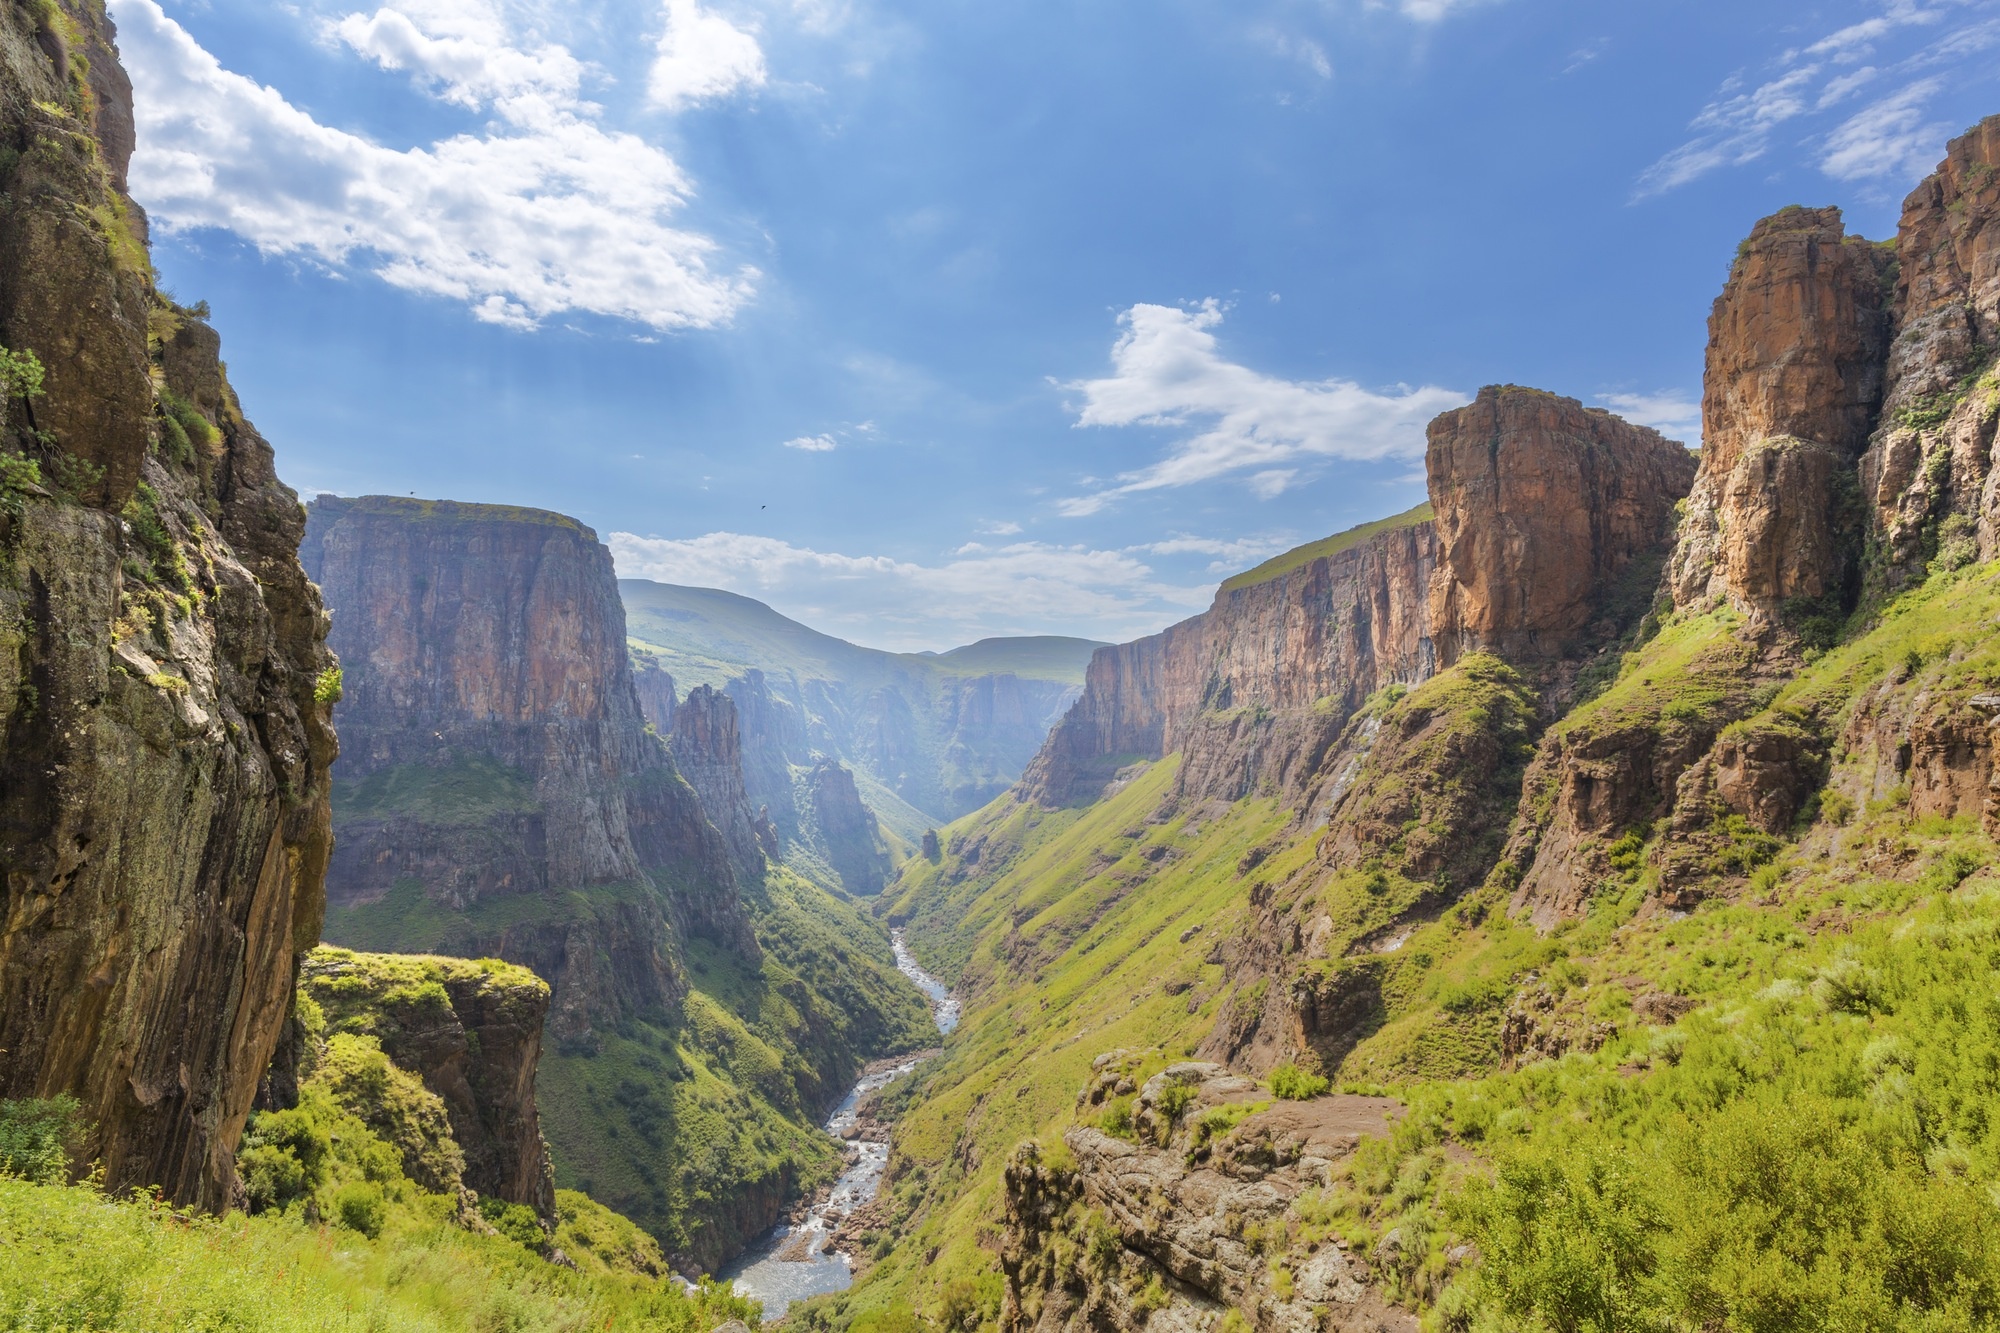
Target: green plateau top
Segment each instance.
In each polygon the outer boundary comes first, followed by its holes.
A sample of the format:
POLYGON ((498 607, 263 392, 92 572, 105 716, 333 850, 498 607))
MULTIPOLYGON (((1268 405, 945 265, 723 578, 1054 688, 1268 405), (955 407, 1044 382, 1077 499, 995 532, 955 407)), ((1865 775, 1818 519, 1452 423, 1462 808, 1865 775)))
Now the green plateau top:
POLYGON ((1436 517, 1432 505, 1427 501, 1403 513, 1354 527, 1326 538, 1297 547, 1224 581, 1218 589, 1218 595, 1268 582, 1318 559, 1337 555, 1383 533, 1429 521, 1436 517))

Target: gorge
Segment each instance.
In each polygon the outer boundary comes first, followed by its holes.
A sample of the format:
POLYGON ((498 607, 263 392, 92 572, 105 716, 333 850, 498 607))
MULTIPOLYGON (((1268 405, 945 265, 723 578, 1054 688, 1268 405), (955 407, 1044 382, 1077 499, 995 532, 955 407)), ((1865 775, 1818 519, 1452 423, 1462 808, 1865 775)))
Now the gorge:
POLYGON ((1430 1329, 1964 1329, 2000 1326, 2000 1015, 1991 986, 2000 958, 2000 468, 2000 116, 1953 140, 1884 243, 1850 234, 1839 208, 1784 208, 1750 228, 1708 317, 1700 452, 1574 397, 1498 383, 1428 423, 1422 505, 1287 551, 1221 581, 1207 610, 1125 643, 1023 635, 926 655, 859 648, 722 590, 623 579, 593 527, 545 508, 377 495, 296 499, 230 385, 210 315, 160 290, 127 176, 136 127, 108 16, 90 0, 0 9, 0 1326, 78 1329, 589 1329, 708 1333, 778 1322, 801 1333, 1308 1333, 1430 1329))

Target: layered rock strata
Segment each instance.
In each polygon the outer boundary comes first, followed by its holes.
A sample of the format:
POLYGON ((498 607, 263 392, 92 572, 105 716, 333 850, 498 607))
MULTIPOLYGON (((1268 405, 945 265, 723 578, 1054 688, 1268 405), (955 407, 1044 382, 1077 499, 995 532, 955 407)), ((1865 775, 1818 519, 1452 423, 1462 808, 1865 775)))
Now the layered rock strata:
MULTIPOLYGON (((1415 1333, 1416 1317, 1387 1303, 1377 1285, 1377 1268, 1396 1261, 1393 1251, 1366 1257, 1335 1236, 1309 1240, 1296 1207, 1326 1185, 1364 1137, 1385 1134, 1399 1108, 1384 1098, 1334 1096, 1252 1112, 1221 1134, 1203 1131, 1204 1114, 1255 1101, 1259 1087, 1213 1063, 1177 1064, 1147 1080, 1132 1103, 1133 1137, 1121 1138, 1085 1125, 1063 1136, 1072 1163, 1053 1163, 1030 1142, 1019 1148, 1005 1170, 1005 1232, 999 1257, 1006 1283, 999 1325, 1005 1333, 1133 1333, 1142 1328, 1211 1333, 1236 1325, 1271 1333, 1415 1333), (1177 1115, 1166 1115, 1163 1102, 1170 1088, 1187 1100, 1177 1115), (1108 1234, 1113 1244, 1090 1243, 1097 1234, 1108 1234)), ((1083 1099, 1096 1106, 1133 1083, 1118 1051, 1099 1058, 1097 1076, 1083 1099)))
POLYGON ((1843 514, 1838 495, 1866 444, 1881 400, 1890 323, 1884 295, 1890 257, 1883 249, 1846 233, 1839 210, 1791 208, 1758 222, 1744 243, 1710 315, 1703 402, 1703 454, 1673 563, 1672 584, 1678 605, 1724 596, 1746 609, 1769 613, 1785 600, 1838 593, 1850 577, 1859 515, 1843 514))
POLYGON ((675 767, 664 739, 647 729, 634 683, 610 555, 589 529, 563 516, 536 510, 379 497, 322 497, 312 505, 302 556, 334 612, 332 640, 346 665, 342 721, 350 738, 334 806, 341 839, 327 883, 336 907, 377 900, 406 884, 457 916, 439 937, 364 942, 496 956, 531 966, 555 986, 557 1035, 576 1037, 590 1022, 673 1002, 681 994, 669 924, 682 935, 706 935, 754 957, 757 943, 737 893, 729 846, 675 767), (532 894, 548 909, 486 915, 481 904, 532 894), (596 887, 587 911, 574 910, 569 891, 596 887))
POLYGON ((1429 425, 1426 467, 1438 536, 1436 571, 1432 576, 1430 618, 1441 665, 1469 652, 1489 651, 1516 662, 1553 658, 1574 652, 1588 639, 1608 640, 1649 601, 1676 519, 1675 506, 1694 480, 1695 459, 1682 444, 1571 399, 1514 385, 1483 388, 1473 405, 1439 416, 1429 425), (1636 584, 1619 598, 1621 580, 1636 584))
POLYGON ((154 288, 141 212, 122 192, 133 139, 130 94, 101 4, 68 1, 0 10, 0 139, 11 146, 0 169, 0 344, 40 361, 43 385, 14 384, 0 422, 0 1097, 75 1095, 90 1129, 80 1160, 100 1162, 109 1188, 157 1187, 174 1203, 220 1209, 234 1190, 234 1149, 289 1010, 295 955, 318 936, 329 835, 328 770, 336 752, 327 706, 337 686, 319 599, 296 559, 304 517, 226 380, 205 311, 180 308, 154 288))
POLYGON ((1054 730, 1020 782, 1024 796, 1053 806, 1093 801, 1122 765, 1183 750, 1183 790, 1232 800, 1264 781, 1293 789, 1309 774, 1327 743, 1362 700, 1382 684, 1422 680, 1435 668, 1427 605, 1437 542, 1431 522, 1415 520, 1332 555, 1317 558, 1262 582, 1219 592, 1211 610, 1150 637, 1096 652, 1082 694, 1054 730))
POLYGON ((554 1177, 539 1124, 534 1084, 551 990, 526 969, 495 962, 438 957, 369 955, 323 946, 306 955, 301 968, 300 991, 320 1007, 330 1027, 375 1037, 392 1063, 418 1076, 446 1107, 452 1137, 464 1157, 463 1183, 480 1194, 532 1207, 552 1229, 555 1221, 554 1177))

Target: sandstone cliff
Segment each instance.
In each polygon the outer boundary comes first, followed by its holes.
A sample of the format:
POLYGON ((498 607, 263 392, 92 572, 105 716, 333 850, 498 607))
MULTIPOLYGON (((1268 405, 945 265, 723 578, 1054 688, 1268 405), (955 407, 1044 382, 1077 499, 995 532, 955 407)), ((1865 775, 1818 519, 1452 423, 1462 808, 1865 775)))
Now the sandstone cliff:
POLYGON ((0 345, 38 358, 44 380, 14 379, 0 426, 0 956, 0 1097, 75 1094, 93 1131, 81 1157, 102 1162, 110 1187, 157 1186, 174 1202, 217 1209, 232 1197, 234 1148, 289 1009, 295 953, 318 937, 328 840, 328 769, 336 753, 327 706, 337 687, 320 604, 296 557, 304 517, 226 381, 204 309, 179 308, 154 288, 141 212, 121 193, 133 140, 130 95, 101 5, 69 1, 0 10, 0 345))
POLYGON ((552 1230, 556 1219, 553 1175, 539 1123, 534 1084, 550 994, 547 984, 524 969, 486 960, 361 954, 324 945, 304 957, 300 990, 319 1007, 332 1030, 374 1037, 391 1062, 415 1075, 443 1102, 457 1148, 463 1153, 463 1184, 484 1196, 530 1206, 552 1230))
POLYGON ((1362 700, 1382 684, 1425 679, 1435 667, 1428 612, 1429 582, 1436 558, 1434 525, 1413 510, 1399 525, 1245 586, 1224 588, 1208 612, 1133 643, 1098 650, 1090 664, 1083 693, 1053 731, 1019 784, 1023 795, 1048 805, 1077 804, 1096 799, 1121 766, 1183 750, 1183 790, 1233 800, 1263 782, 1293 790, 1310 774, 1327 743, 1362 700))
POLYGON ((1474 403, 1430 423, 1426 467, 1438 534, 1437 566, 1432 580, 1430 616, 1439 662, 1447 665, 1466 652, 1489 651, 1515 661, 1556 658, 1615 636, 1649 602, 1675 521, 1675 506, 1694 480, 1695 458, 1680 444, 1571 399, 1515 386, 1484 388, 1474 403))
POLYGON ((683 991, 672 934, 706 936, 754 956, 758 946, 737 894, 729 848, 640 711, 609 554, 579 523, 544 511, 399 499, 322 497, 312 505, 302 555, 334 614, 332 642, 346 664, 341 719, 349 740, 334 799, 339 842, 327 882, 330 903, 343 908, 411 891, 446 911, 416 937, 342 942, 498 956, 530 966, 554 985, 558 1036, 580 1038, 592 1024, 675 1001, 683 991))
POLYGON ((739 876, 745 883, 757 881, 765 872, 767 855, 776 855, 776 836, 768 815, 752 809, 745 782, 741 740, 734 701, 706 685, 691 691, 683 703, 671 707, 670 746, 677 765, 699 797, 703 808, 728 845, 739 876))

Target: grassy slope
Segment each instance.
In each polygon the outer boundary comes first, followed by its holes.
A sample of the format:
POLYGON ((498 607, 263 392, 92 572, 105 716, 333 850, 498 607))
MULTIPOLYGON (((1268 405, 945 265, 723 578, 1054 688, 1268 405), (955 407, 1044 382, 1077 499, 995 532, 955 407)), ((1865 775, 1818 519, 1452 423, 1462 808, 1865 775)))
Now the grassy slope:
POLYGON ((1245 572, 1232 576, 1220 585, 1217 593, 1224 593, 1266 582, 1317 559, 1341 553, 1381 533, 1431 520, 1436 515, 1428 501, 1405 512, 1355 527, 1280 554, 1245 572))
POLYGON ((967 676, 1010 673, 1023 678, 1052 680, 1081 687, 1090 658, 1097 648, 1109 646, 1098 641, 1059 636, 1026 636, 984 639, 943 653, 930 660, 950 673, 967 676))
MULTIPOLYGON (((1970 820, 1913 819, 1895 790, 1838 826, 1825 819, 1765 843, 1735 894, 1684 915, 1644 909, 1665 828, 1620 861, 1583 918, 1542 937, 1506 918, 1503 881, 1469 893, 1387 957, 1380 1022, 1334 1072, 1350 1086, 1389 1085, 1419 1112, 1355 1174, 1344 1204, 1361 1240, 1401 1225, 1404 1245, 1390 1284, 1444 1327, 1694 1328, 1724 1309, 1741 1328, 1971 1327, 2000 1316, 1999 1119, 1987 1113, 2000 1084, 2000 1031, 1984 981, 2000 959, 2000 881, 1987 869, 1997 850, 1970 820), (1497 1075, 1502 1014, 1527 985, 1547 993, 1554 1028, 1605 1039, 1600 1050, 1497 1075), (1696 1009, 1674 1028, 1634 1016, 1633 999, 1658 992, 1696 1009), (1452 1279, 1444 1253, 1468 1236, 1505 1261, 1452 1279), (1774 1200, 1794 1219, 1773 1225, 1774 1200)), ((977 865, 911 863, 895 901, 921 957, 968 988, 966 1022, 921 1087, 899 1132, 897 1194, 913 1209, 909 1235, 857 1289, 816 1316, 867 1328, 904 1303, 934 1311, 952 1278, 980 1282, 990 1314, 999 1167, 1015 1140, 1060 1132, 1092 1055, 1116 1045, 1185 1053, 1213 1021, 1219 968, 1202 966, 1207 940, 1231 930, 1248 906, 1235 858, 1282 828, 1281 813, 1250 800, 1191 837, 1181 824, 1146 825, 1167 787, 1170 759, 1104 804, 1047 814, 1000 802, 952 828, 957 852, 984 836, 977 865), (1135 854, 1160 844, 1180 852, 1156 867, 1135 854), (1178 933, 1198 920, 1207 930, 1184 947, 1178 933)), ((1741 726, 1774 726, 1808 713, 1836 735, 1857 698, 1881 685, 1959 697, 2000 682, 2000 566, 1938 576, 1851 641, 1813 662, 1741 726)), ((1723 702, 1736 652, 1729 615, 1671 623, 1562 727, 1671 726, 1723 702)), ((1311 858, 1309 845, 1291 841, 1249 876, 1279 884, 1311 858)), ((1356 906, 1349 875, 1319 881, 1320 907, 1356 906)), ((1861 787, 1866 756, 1836 757, 1832 786, 1861 787)))
MULTIPOLYGON (((928 1046, 936 1037, 920 994, 897 971, 882 927, 809 882, 780 868, 745 897, 766 956, 755 968, 697 941, 688 952, 689 998, 679 1012, 644 1015, 601 1033, 594 1052, 545 1047, 539 1074, 539 1102, 559 1185, 588 1192, 643 1224, 675 1253, 713 1255, 712 1231, 738 1197, 790 1196, 837 1175, 840 1150, 818 1127, 824 1106, 865 1059, 928 1046)), ((605 887, 552 896, 518 895, 488 899, 461 913, 438 907, 411 882, 374 904, 330 913, 327 936, 351 947, 387 952, 465 952, 471 941, 554 914, 583 914, 618 896, 652 892, 645 887, 605 887)))

